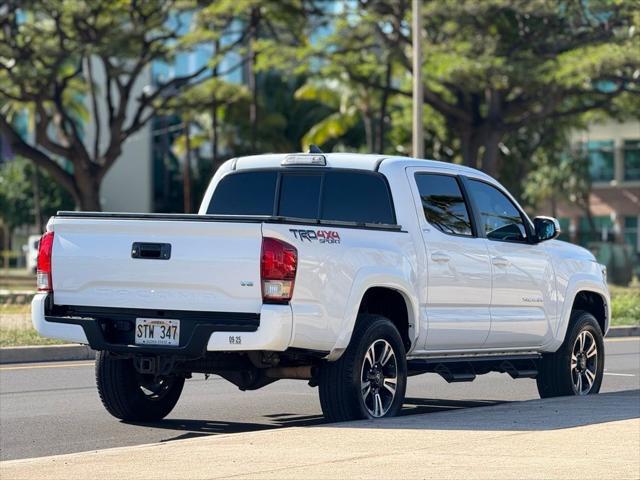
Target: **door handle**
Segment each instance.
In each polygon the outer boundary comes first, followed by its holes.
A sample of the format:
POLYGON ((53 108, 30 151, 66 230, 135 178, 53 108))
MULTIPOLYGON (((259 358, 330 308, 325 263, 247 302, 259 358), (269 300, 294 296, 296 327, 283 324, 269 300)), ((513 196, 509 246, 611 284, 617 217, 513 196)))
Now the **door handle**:
POLYGON ((171 244, 164 243, 133 242, 131 249, 131 258, 146 259, 169 260, 171 256, 171 244))
POLYGON ((498 267, 505 268, 509 266, 511 264, 509 260, 503 257, 493 257, 492 259, 492 263, 493 265, 498 267))
POLYGON ((431 254, 431 259, 435 262, 440 263, 444 263, 449 261, 450 260, 450 256, 442 252, 435 252, 431 254))

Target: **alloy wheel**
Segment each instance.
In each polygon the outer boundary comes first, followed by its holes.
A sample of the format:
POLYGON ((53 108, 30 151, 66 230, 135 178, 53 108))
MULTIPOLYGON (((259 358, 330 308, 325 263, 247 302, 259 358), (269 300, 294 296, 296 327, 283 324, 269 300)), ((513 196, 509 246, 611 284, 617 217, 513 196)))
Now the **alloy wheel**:
POLYGON ((375 418, 383 417, 388 412, 392 405, 396 395, 398 376, 398 369, 395 351, 389 342, 383 339, 378 339, 371 344, 365 354, 361 370, 361 394, 365 407, 370 415, 375 418))
POLYGON ((577 395, 585 395, 590 392, 596 379, 598 366, 598 352, 596 340, 592 333, 587 330, 582 330, 576 338, 572 351, 571 360, 571 374, 574 393, 577 395))

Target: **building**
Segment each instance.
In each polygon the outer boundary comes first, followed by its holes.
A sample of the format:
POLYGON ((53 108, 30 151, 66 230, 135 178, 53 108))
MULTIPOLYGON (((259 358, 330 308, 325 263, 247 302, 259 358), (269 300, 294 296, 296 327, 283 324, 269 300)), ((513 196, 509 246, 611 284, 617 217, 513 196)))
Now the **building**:
POLYGON ((587 130, 577 131, 572 135, 572 141, 588 157, 592 188, 589 203, 595 230, 591 229, 585 213, 574 205, 566 204, 559 205, 558 213, 565 239, 586 246, 601 242, 620 244, 626 244, 631 251, 632 260, 638 268, 640 252, 640 121, 632 121, 621 123, 610 121, 590 125, 587 130))
POLYGON ((588 221, 583 212, 571 205, 562 205, 559 210, 559 216, 568 227, 571 239, 579 243, 584 243, 590 240, 607 240, 613 235, 618 236, 634 248, 636 252, 640 251, 638 231, 640 212, 640 121, 620 123, 611 122, 591 125, 587 130, 574 133, 572 141, 583 145, 589 161, 592 189, 590 200, 591 213, 599 235, 598 238, 590 238, 588 232, 588 221))

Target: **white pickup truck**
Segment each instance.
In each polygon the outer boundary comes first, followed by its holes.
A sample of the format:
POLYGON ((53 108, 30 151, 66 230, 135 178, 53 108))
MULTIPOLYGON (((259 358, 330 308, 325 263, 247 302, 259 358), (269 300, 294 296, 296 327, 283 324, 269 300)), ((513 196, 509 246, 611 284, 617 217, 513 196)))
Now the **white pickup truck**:
POLYGON ((38 292, 33 301, 33 324, 42 335, 90 345, 97 352, 96 379, 101 399, 109 413, 124 420, 153 420, 165 417, 178 401, 185 379, 195 373, 218 374, 244 390, 254 390, 282 378, 303 379, 318 387, 323 414, 331 421, 394 416, 403 407, 407 377, 433 371, 449 382, 472 381, 479 373, 504 372, 515 378, 536 378, 540 396, 597 394, 603 381, 604 337, 611 319, 605 269, 587 250, 555 239, 560 231, 556 220, 540 216, 531 221, 511 195, 495 180, 475 169, 433 161, 372 155, 311 153, 258 155, 229 160, 215 173, 197 215, 60 212, 50 220, 39 247, 38 292))

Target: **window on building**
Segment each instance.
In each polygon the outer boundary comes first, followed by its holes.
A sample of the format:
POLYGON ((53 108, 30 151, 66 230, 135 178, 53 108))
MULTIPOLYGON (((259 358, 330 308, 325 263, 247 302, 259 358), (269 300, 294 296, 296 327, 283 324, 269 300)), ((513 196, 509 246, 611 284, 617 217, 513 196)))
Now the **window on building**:
POLYGON ((635 180, 640 180, 640 140, 625 140, 623 146, 624 170, 624 180, 630 181, 635 180))
POLYGON ((469 213, 456 178, 451 176, 432 174, 416 174, 416 180, 422 203, 425 219, 432 225, 444 233, 457 235, 472 236, 472 231, 469 213))
POLYGON ((586 144, 590 175, 593 182, 604 181, 610 181, 614 179, 614 144, 613 140, 605 140, 601 141, 590 141, 586 144))
POLYGON ((630 244, 636 253, 640 253, 639 223, 639 216, 625 216, 624 219, 624 230, 623 232, 625 243, 630 244))
POLYGON ((586 247, 590 243, 594 242, 609 241, 613 240, 613 234, 614 226, 610 216, 606 215, 607 216, 596 216, 592 217, 593 223, 593 230, 590 226, 589 219, 585 216, 581 217, 579 223, 579 229, 578 233, 579 239, 579 244, 586 247))
POLYGON ((526 242, 526 230, 522 216, 520 212, 506 195, 505 195, 496 188, 486 183, 472 179, 469 183, 469 193, 475 203, 478 207, 482 222, 482 226, 479 228, 484 228, 487 238, 491 240, 511 241, 526 242))

